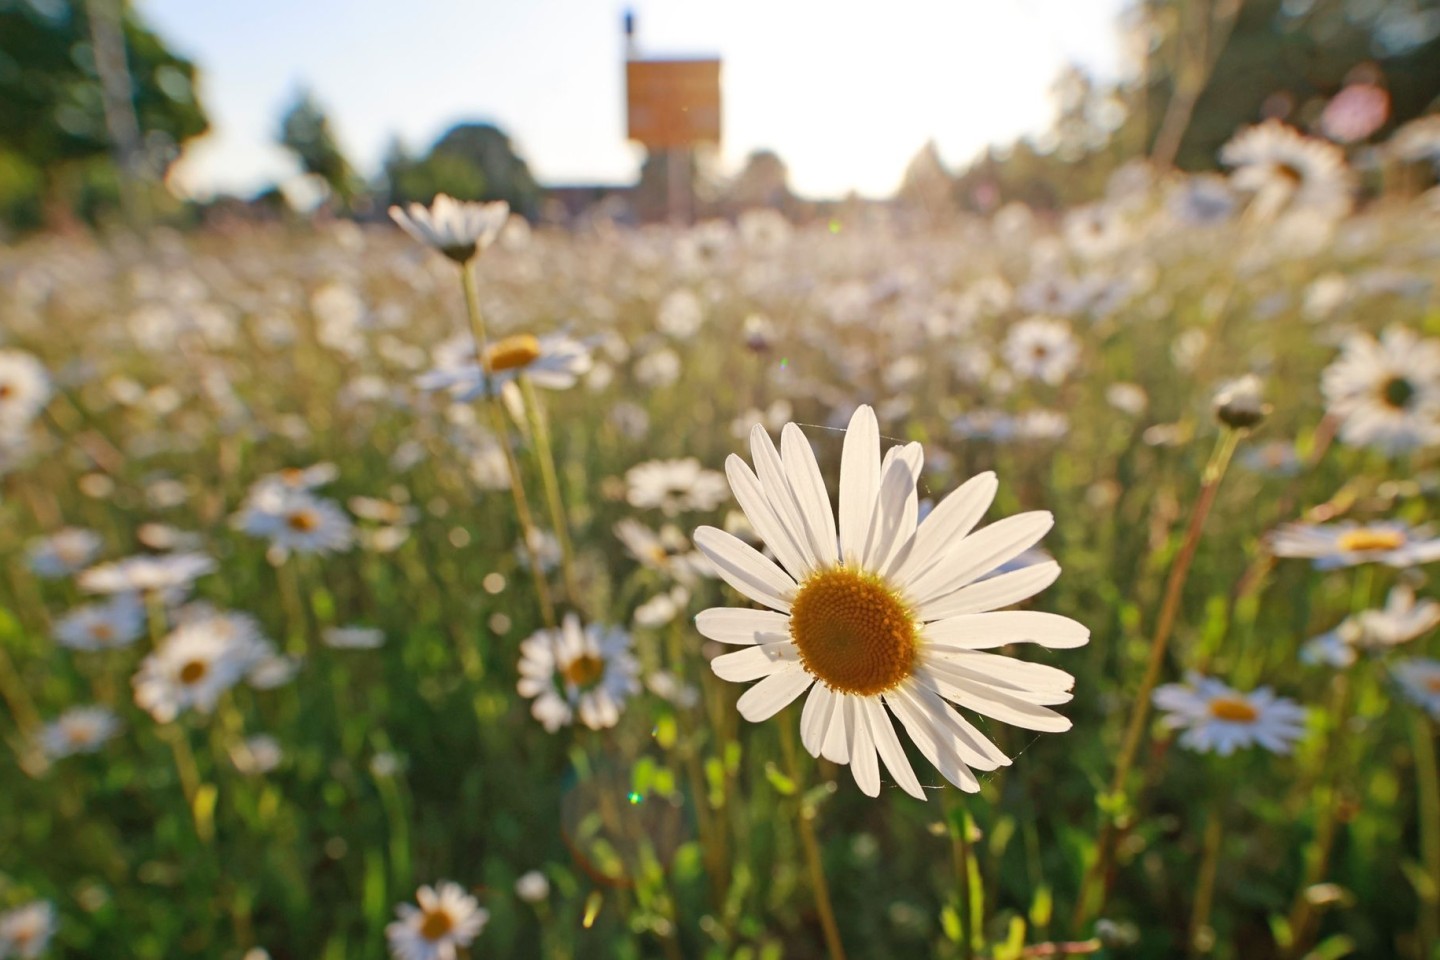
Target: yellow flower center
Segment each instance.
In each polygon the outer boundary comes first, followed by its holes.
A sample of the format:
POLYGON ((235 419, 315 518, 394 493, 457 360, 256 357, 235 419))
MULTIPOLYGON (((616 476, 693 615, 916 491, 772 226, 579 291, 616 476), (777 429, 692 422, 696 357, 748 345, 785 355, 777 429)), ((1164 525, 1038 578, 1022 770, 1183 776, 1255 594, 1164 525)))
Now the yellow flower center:
POLYGON ((1237 723, 1254 723, 1260 714, 1248 701, 1238 698, 1216 698, 1210 702, 1209 709, 1212 716, 1219 720, 1237 723))
POLYGON ((840 566, 815 572, 803 582, 791 605, 790 633, 806 670, 835 691, 867 697, 891 689, 911 675, 917 656, 916 624, 909 607, 881 577, 840 566))
POLYGON ((434 942, 439 940, 450 932, 454 927, 454 922, 450 915, 442 909, 428 910, 423 913, 420 929, 421 936, 427 940, 434 942))
POLYGON ((103 643, 108 642, 114 638, 114 631, 110 624, 102 622, 96 622, 91 625, 88 632, 95 641, 103 643))
POLYGON ((297 487, 301 485, 304 479, 304 471, 298 468, 290 467, 280 471, 281 478, 284 483, 293 487, 297 487))
POLYGON ((11 397, 16 392, 14 387, 8 383, 0 383, 0 400, 5 400, 11 397))
POLYGON ((189 661, 183 665, 179 673, 179 678, 185 685, 194 685, 204 678, 208 671, 208 665, 205 661, 197 659, 189 661))
POLYGON ((1425 687, 1431 694, 1440 694, 1440 676, 1433 676, 1425 681, 1425 687))
POLYGON ((561 674, 567 683, 582 688, 587 687, 597 682, 603 675, 605 666, 602 659, 589 653, 575 659, 561 670, 561 674))
POLYGON ((290 514, 287 520, 288 526, 294 531, 301 533, 311 532, 319 526, 319 519, 311 512, 301 511, 290 514))
POLYGON ((526 367, 541 356, 541 347, 538 339, 530 334, 518 334, 498 340, 487 348, 485 366, 490 373, 526 367))
POLYGON ((1276 164, 1275 169, 1276 174, 1283 180, 1292 185, 1298 185, 1304 182, 1305 177, 1303 172, 1300 168, 1293 164, 1283 162, 1276 164))
POLYGON ((1400 531, 1388 529, 1361 528, 1341 534, 1337 539, 1336 544, 1339 549, 1346 552, 1359 552, 1389 550, 1397 549, 1406 543, 1406 535, 1400 531))
POLYGON ((64 734, 66 741, 73 746, 81 746, 87 744, 91 739, 91 732, 89 728, 85 726, 76 724, 70 726, 65 729, 64 734))

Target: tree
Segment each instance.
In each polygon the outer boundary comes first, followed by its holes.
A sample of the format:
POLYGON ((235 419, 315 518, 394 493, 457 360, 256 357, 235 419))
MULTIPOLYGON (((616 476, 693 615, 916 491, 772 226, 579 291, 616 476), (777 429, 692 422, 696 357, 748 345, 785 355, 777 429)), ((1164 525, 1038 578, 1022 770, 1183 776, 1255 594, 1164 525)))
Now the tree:
POLYGON ((302 89, 281 120, 279 143, 294 153, 305 173, 317 176, 324 181, 342 208, 349 209, 359 190, 359 182, 353 168, 344 155, 333 133, 327 116, 310 91, 302 89))
MULTIPOLYGON (((105 112, 105 102, 86 8, 75 0, 33 3, 22 0, 0 0, 0 219, 22 227, 38 225, 42 210, 76 212, 87 195, 89 208, 98 215, 114 208, 119 195, 105 112)), ((120 7, 120 25, 141 154, 138 166, 153 184, 179 155, 181 143, 206 131, 209 122, 195 92, 196 68, 191 62, 171 52, 158 36, 145 27, 133 9, 120 7)))

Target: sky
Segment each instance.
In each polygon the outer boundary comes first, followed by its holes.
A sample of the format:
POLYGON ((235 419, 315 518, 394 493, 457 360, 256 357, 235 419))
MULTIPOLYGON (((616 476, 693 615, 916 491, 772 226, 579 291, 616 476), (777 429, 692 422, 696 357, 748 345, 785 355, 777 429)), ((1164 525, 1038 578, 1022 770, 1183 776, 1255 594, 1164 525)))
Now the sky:
POLYGON ((847 0, 245 0, 134 0, 149 26, 201 69, 200 95, 212 121, 212 133, 190 145, 171 182, 194 197, 223 192, 246 194, 294 176, 298 168, 275 140, 280 117, 303 86, 324 106, 346 154, 363 174, 373 175, 394 135, 421 154, 456 121, 489 121, 503 129, 542 184, 635 182, 644 149, 625 140, 622 13, 634 10, 640 54, 654 57, 712 55, 722 58, 722 172, 734 173, 754 149, 774 149, 788 164, 792 188, 805 197, 886 196, 898 186, 908 161, 931 139, 948 165, 960 166, 986 146, 1044 130, 1054 114, 1050 85, 1066 63, 1078 63, 1100 77, 1115 77, 1123 67, 1116 18, 1125 0, 890 0, 882 4, 847 0))

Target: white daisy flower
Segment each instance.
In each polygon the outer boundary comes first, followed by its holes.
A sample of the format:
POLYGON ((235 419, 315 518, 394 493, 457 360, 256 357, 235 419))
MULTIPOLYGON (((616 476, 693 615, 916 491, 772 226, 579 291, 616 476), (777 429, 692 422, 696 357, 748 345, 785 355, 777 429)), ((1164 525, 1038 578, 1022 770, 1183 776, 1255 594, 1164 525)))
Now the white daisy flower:
POLYGON ((639 691, 639 664, 631 652, 631 637, 623 629, 592 624, 583 628, 578 617, 568 613, 559 629, 538 631, 521 644, 520 678, 517 688, 521 696, 534 699, 532 714, 551 734, 576 719, 591 729, 611 728, 618 722, 625 699, 639 691))
POLYGON ((1397 662, 1393 668, 1394 675, 1402 690, 1408 698, 1428 712, 1440 722, 1440 660, 1421 658, 1415 658, 1397 662))
POLYGON ((391 954, 397 960, 455 960, 458 948, 468 946, 482 930, 489 918, 488 912, 480 908, 476 899, 466 893, 460 885, 452 882, 440 882, 436 887, 422 886, 415 895, 419 907, 406 903, 398 905, 396 909, 399 919, 387 925, 386 934, 391 954))
POLYGON ((279 766, 284 757, 283 749, 274 737, 262 733, 247 738, 232 747, 230 751, 231 761, 239 772, 246 775, 260 775, 270 772, 279 766))
POLYGON ((674 516, 680 512, 713 510, 726 500, 727 493, 724 477, 716 471, 703 468, 698 459, 693 458, 648 461, 631 468, 626 474, 627 502, 638 509, 660 508, 667 516, 674 516))
POLYGON ((33 960, 44 953, 57 928, 56 913, 53 904, 47 901, 35 901, 0 914, 0 957, 14 957, 20 960, 33 960))
POLYGON ((322 630, 322 641, 325 645, 335 649, 376 649, 383 645, 385 639, 384 632, 377 628, 358 626, 345 626, 341 627, 328 627, 322 630))
POLYGON ((1333 144, 1306 136, 1276 119, 1241 131, 1221 148, 1221 163, 1235 168, 1231 180, 1237 188, 1256 194, 1256 202, 1264 213, 1275 213, 1286 207, 1304 209, 1328 215, 1339 215, 1348 211, 1351 202, 1352 174, 1346 165, 1343 151, 1333 144))
POLYGON ((1245 468, 1258 473, 1276 476, 1293 476, 1302 469, 1303 464, 1293 443, 1288 441, 1275 440, 1247 448, 1241 455, 1240 462, 1245 468))
POLYGON ((1226 757, 1238 748, 1258 745, 1274 753, 1287 754, 1304 733, 1307 711, 1292 700, 1275 696, 1270 688, 1264 687, 1242 694, 1219 681, 1191 673, 1186 684, 1166 684, 1154 690, 1153 701, 1158 709, 1167 712, 1162 721, 1169 727, 1186 731, 1179 740, 1182 745, 1199 752, 1214 752, 1226 757))
POLYGON ((1316 569, 1329 570, 1376 562, 1397 568, 1405 568, 1440 560, 1440 538, 1433 537, 1429 527, 1412 527, 1401 521, 1378 521, 1361 524, 1352 520, 1333 524, 1288 523, 1269 534, 1269 548, 1274 556, 1311 559, 1316 569))
POLYGON ((1027 379, 1038 379, 1050 385, 1057 385, 1064 381, 1079 360, 1079 346, 1066 322, 1043 317, 1033 317, 1016 323, 1010 330, 1003 348, 1004 357, 1011 371, 1018 376, 1027 379))
POLYGON ((239 529, 252 536, 269 539, 275 548, 302 554, 338 552, 348 550, 354 542, 354 525, 336 502, 314 495, 303 489, 275 486, 267 486, 253 491, 235 521, 239 529))
POLYGON ((1355 333, 1344 341, 1341 354, 1321 375, 1328 413, 1340 420, 1339 439, 1348 445, 1373 447, 1391 456, 1440 443, 1440 339, 1422 338, 1402 326, 1388 327, 1378 341, 1367 333, 1355 333))
POLYGON ((279 488, 289 490, 313 490, 332 482, 339 476, 339 471, 335 464, 327 462, 320 462, 304 468, 291 467, 261 476, 251 486, 250 497, 259 491, 271 488, 279 488))
POLYGON ((1264 384, 1256 374, 1247 374, 1220 385, 1211 402, 1216 416, 1223 424, 1236 429, 1250 429, 1261 423, 1271 413, 1272 407, 1264 401, 1264 384))
POLYGON ((1138 417, 1144 413, 1148 406, 1149 401, 1148 394, 1139 384, 1124 382, 1116 382, 1107 386, 1105 393, 1107 403, 1121 412, 1133 417, 1138 417))
POLYGON ((57 642, 66 648, 84 651, 95 651, 125 647, 135 642, 145 632, 146 612, 143 605, 135 594, 121 593, 104 602, 81 606, 70 611, 56 621, 54 629, 57 642))
POLYGON ((714 608, 696 617, 698 632, 713 640, 745 648, 712 660, 714 673, 730 681, 761 680, 739 698, 738 709, 752 723, 767 719, 809 690, 800 719, 801 740, 809 753, 849 766, 863 792, 874 797, 881 787, 877 755, 900 786, 917 799, 925 796, 891 723, 892 711, 926 759, 953 784, 972 793, 980 789, 972 769, 993 770, 1011 760, 946 701, 1027 730, 1064 731, 1072 724, 1048 706, 1069 702, 1074 679, 1062 670, 981 651, 1023 641, 1066 649, 1088 642, 1088 628, 1063 616, 1031 611, 992 612, 1037 594, 1057 578, 1060 566, 1052 561, 981 579, 1036 544, 1054 522, 1049 512, 1026 513, 974 530, 998 489, 994 474, 985 473, 963 484, 918 524, 917 478, 924 454, 918 442, 892 449, 881 459, 878 425, 872 408, 862 405, 850 420, 842 452, 838 523, 811 447, 795 423, 785 425, 780 452, 758 426, 750 440, 758 475, 737 455, 726 461, 731 487, 755 530, 779 559, 778 565, 738 539, 713 527, 698 528, 693 539, 730 586, 770 609, 714 608))
POLYGON ((102 539, 96 532, 83 528, 67 527, 31 543, 27 550, 27 560, 32 571, 38 576, 48 579, 55 579, 70 575, 92 563, 102 547, 102 539))
POLYGON ((51 395, 51 381, 44 367, 33 355, 19 350, 0 350, 0 432, 9 432, 28 426, 47 404, 51 395))
POLYGON ((64 712, 54 721, 45 725, 39 733, 40 745, 46 756, 53 760, 77 754, 96 752, 108 741, 118 734, 121 724, 114 712, 104 706, 74 707, 64 712))
POLYGON ((418 203, 411 203, 407 210, 397 206, 390 207, 389 214, 396 223, 416 240, 432 247, 459 263, 465 263, 490 246, 499 235, 509 216, 509 205, 504 202, 485 203, 457 201, 443 193, 437 195, 428 208, 418 203))
POLYGON ((484 369, 474 360, 473 340, 466 340, 467 356, 462 360, 452 357, 418 378, 415 384, 422 390, 445 390, 458 402, 470 402, 490 391, 497 391, 523 374, 537 387, 554 390, 570 389, 592 368, 591 346, 564 333, 553 333, 538 337, 529 333, 520 333, 492 341, 486 346, 484 369))
POLYGON ((1110 205, 1097 203, 1075 208, 1065 215, 1063 226, 1064 236, 1070 248, 1081 257, 1088 260, 1097 260, 1112 256, 1126 247, 1132 241, 1133 231, 1118 209, 1110 205))
POLYGON ((197 551, 149 556, 142 555, 102 564, 80 573, 77 581, 81 589, 91 593, 111 594, 120 593, 159 593, 169 602, 177 602, 186 595, 196 579, 216 570, 215 560, 197 551))
POLYGON ((211 712, 222 694, 242 680, 265 652, 264 648, 236 622, 224 617, 211 616, 182 621, 143 662, 132 680, 136 703, 161 723, 171 722, 183 711, 192 708, 207 714, 211 712))
POLYGON ((699 578, 713 576, 713 570, 705 557, 693 548, 680 529, 672 524, 663 524, 657 532, 635 518, 624 518, 615 525, 614 532, 629 554, 647 568, 672 577, 681 584, 693 587, 699 578))
POLYGON ((1362 611, 1345 619, 1335 629, 1312 639, 1301 650, 1301 660, 1310 663, 1322 663, 1337 667, 1348 667, 1355 662, 1359 650, 1379 652, 1411 641, 1440 625, 1440 604, 1428 599, 1417 601, 1413 591, 1408 585, 1401 584, 1392 588, 1383 608, 1362 611))
POLYGON ((531 870, 520 876, 515 883, 515 891, 518 898, 524 902, 532 904, 540 903, 548 899, 550 892, 550 885, 544 873, 537 870, 531 870))

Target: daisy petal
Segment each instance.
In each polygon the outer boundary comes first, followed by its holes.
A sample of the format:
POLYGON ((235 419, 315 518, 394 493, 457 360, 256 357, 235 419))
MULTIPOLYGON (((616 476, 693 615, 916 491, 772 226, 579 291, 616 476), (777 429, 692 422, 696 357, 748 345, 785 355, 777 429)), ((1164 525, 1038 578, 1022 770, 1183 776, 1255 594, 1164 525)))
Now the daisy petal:
POLYGON ((1027 599, 1045 589, 1057 579, 1060 573, 1060 565, 1052 560, 980 580, 919 608, 919 615, 922 620, 935 620, 967 614, 996 610, 1027 599))
POLYGON ((796 570, 802 577, 815 568, 818 564, 803 518, 802 512, 793 492, 781 458, 764 427, 756 423, 750 433, 751 450, 756 472, 762 483, 766 495, 780 523, 800 554, 805 566, 796 570))
POLYGON ((1013 559, 1037 543, 1053 525, 1053 516, 1047 511, 1035 511, 1004 518, 968 536, 958 544, 953 545, 949 552, 958 562, 937 564, 908 586, 914 602, 922 607, 960 588, 1013 559))
POLYGON ((789 618, 782 613, 744 608, 712 608, 700 612, 695 618, 696 629, 704 636, 721 643, 740 645, 774 642, 789 635, 789 618))
POLYGON ((880 698, 866 697, 860 700, 872 739, 879 755, 889 773, 908 794, 923 801, 926 797, 900 742, 880 698))
POLYGON ((711 661, 711 669, 719 679, 735 682, 747 682, 765 677, 783 668, 783 664, 798 661, 798 652, 793 643, 787 639, 780 642, 749 646, 737 651, 720 655, 711 661))
POLYGON ((842 452, 839 509, 839 536, 842 561, 855 565, 862 557, 880 483, 880 467, 878 423, 871 407, 862 404, 853 415, 846 432, 842 452))
POLYGON ((911 581, 926 572, 946 554, 946 549, 969 534, 991 505, 998 487, 998 480, 993 472, 986 472, 972 478, 943 499, 919 526, 910 552, 905 561, 894 573, 895 580, 902 583, 911 581))
POLYGON ((732 454, 726 460, 726 472, 732 491, 755 532, 774 553, 786 570, 801 577, 811 572, 813 565, 775 512, 761 482, 739 456, 732 454))
POLYGON ((997 611, 952 617, 925 624, 923 629, 925 638, 932 643, 972 650, 988 649, 1012 643, 1031 642, 1052 648, 1064 649, 1082 646, 1089 640, 1089 629, 1076 621, 1056 614, 1033 611, 997 611))
POLYGON ((802 744, 812 757, 818 757, 838 700, 824 683, 817 683, 812 687, 802 711, 801 722, 801 736, 802 744))
POLYGON ((773 716, 793 701, 810 686, 814 679, 796 660, 785 664, 746 691, 737 702, 737 708, 743 717, 752 722, 761 722, 773 716))
POLYGON ((891 558, 914 533, 917 513, 916 480, 907 461, 897 455, 884 471, 862 561, 863 570, 883 571, 891 558))
POLYGON ((885 701, 900 720, 907 733, 925 758, 952 784, 967 792, 978 792, 980 783, 960 757, 952 738, 942 734, 936 722, 901 688, 884 694, 885 701))
POLYGON ((966 765, 977 770, 988 771, 1011 764, 1005 753, 951 706, 935 691, 913 679, 900 688, 931 721, 943 739, 953 740, 957 752, 966 765))
POLYGON ((850 767, 856 783, 865 794, 871 797, 877 797, 880 789, 879 766, 875 746, 864 711, 867 698, 853 696, 846 699, 847 721, 848 728, 852 717, 854 735, 851 745, 850 767))
POLYGON ((850 756, 850 745, 854 738, 853 729, 855 717, 854 711, 847 706, 850 696, 832 691, 834 704, 821 746, 821 756, 837 764, 848 764, 850 756))
POLYGON ((693 542, 711 561, 720 577, 742 594, 755 601, 783 612, 789 612, 789 600, 794 595, 796 584, 792 578, 758 552, 734 536, 714 527, 703 526, 694 531, 693 542))
POLYGON ((1025 700, 1021 694, 1006 692, 998 688, 956 675, 953 671, 945 671, 942 664, 929 664, 916 673, 917 678, 945 698, 973 711, 1011 725, 1043 732, 1062 732, 1071 728, 1072 724, 1069 719, 1045 707, 1025 700))
POLYGON ((834 512, 813 450, 800 429, 791 422, 782 430, 782 457, 792 488, 802 512, 820 566, 831 566, 838 562, 837 533, 834 512))

